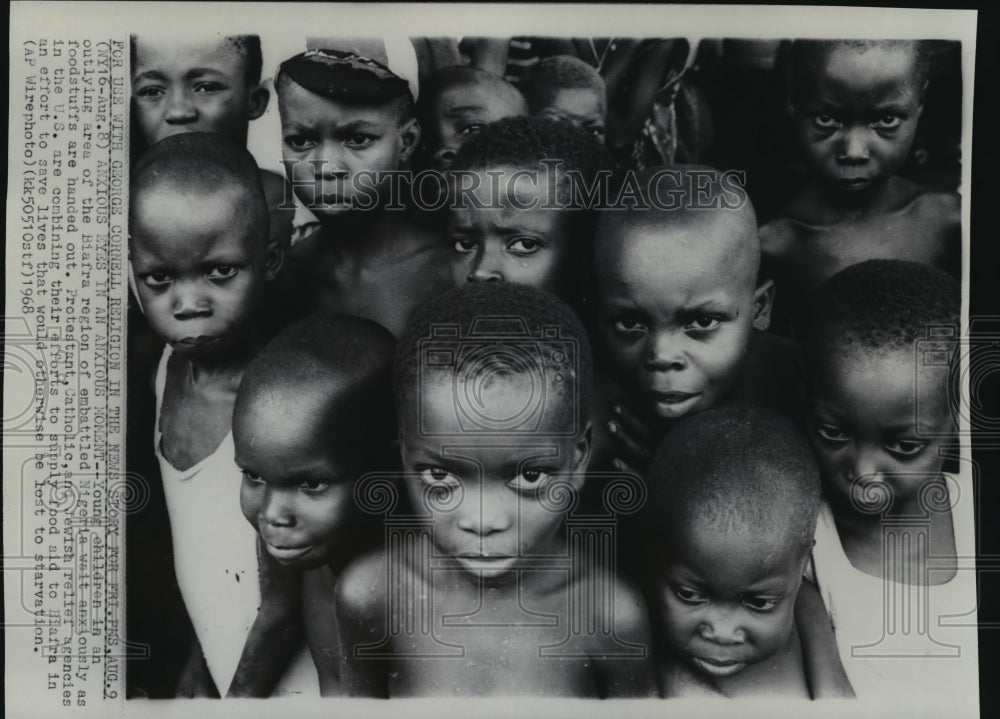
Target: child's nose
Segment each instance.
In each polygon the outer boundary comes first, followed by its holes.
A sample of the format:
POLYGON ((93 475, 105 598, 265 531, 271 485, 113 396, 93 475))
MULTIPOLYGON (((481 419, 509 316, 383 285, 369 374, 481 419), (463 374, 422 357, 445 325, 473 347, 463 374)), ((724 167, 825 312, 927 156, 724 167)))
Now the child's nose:
POLYGON ((869 158, 868 137, 868 129, 864 127, 849 127, 844 129, 837 159, 844 164, 857 164, 867 162, 869 158))
POLYGON ((322 151, 321 160, 318 162, 314 162, 315 174, 319 179, 329 180, 346 177, 348 174, 348 168, 345 159, 343 149, 338 142, 328 142, 321 145, 322 151))
POLYGON ((648 370, 663 371, 674 369, 684 369, 686 362, 680 345, 673 333, 665 332, 651 332, 648 339, 645 363, 648 370))
POLYGON ((880 482, 884 480, 887 469, 881 460, 879 448, 860 447, 854 453, 849 466, 850 480, 853 481, 861 479, 880 482))
POLYGON ((441 149, 435 153, 433 158, 436 164, 443 169, 449 168, 457 154, 455 149, 446 147, 441 149))
POLYGON ((182 90, 175 90, 168 97, 167 106, 165 116, 165 121, 172 124, 183 124, 193 122, 197 119, 197 112, 194 104, 187 93, 182 90))
POLYGON ((717 608, 699 625, 699 633, 702 638, 713 643, 726 646, 746 643, 746 630, 739 624, 737 612, 727 609, 717 608))
POLYGON ((495 253, 488 250, 480 248, 477 252, 473 267, 467 277, 468 282, 472 283, 479 282, 495 282, 504 280, 500 260, 495 253))
POLYGON ((260 512, 260 520, 274 526, 292 526, 294 522, 294 517, 291 509, 291 505, 285 492, 279 489, 267 488, 260 512))
POLYGON ((175 319, 180 320, 211 316, 211 304, 196 282, 177 282, 174 287, 172 307, 175 319))
MULTIPOLYGON (((513 526, 511 515, 499 491, 492 491, 488 489, 480 492, 471 491, 466 494, 460 509, 461 513, 458 520, 458 527, 467 532, 483 537, 506 531, 513 526)), ((504 490, 503 485, 496 489, 504 490)))

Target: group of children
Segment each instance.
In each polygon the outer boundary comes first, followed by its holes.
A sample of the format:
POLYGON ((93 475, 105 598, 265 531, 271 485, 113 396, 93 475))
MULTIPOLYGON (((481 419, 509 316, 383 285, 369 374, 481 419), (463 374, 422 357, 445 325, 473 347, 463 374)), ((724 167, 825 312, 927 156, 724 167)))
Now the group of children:
MULTIPOLYGON (((281 118, 284 180, 260 169, 245 148, 248 124, 267 109, 258 37, 241 36, 185 42, 133 37, 133 112, 146 146, 131 174, 129 265, 135 304, 165 347, 155 370, 155 451, 167 506, 177 584, 195 632, 177 695, 481 696, 673 697, 690 695, 824 697, 917 696, 925 685, 909 658, 924 655, 929 634, 886 629, 886 587, 910 588, 929 618, 975 608, 957 558, 971 553, 967 511, 943 462, 955 425, 950 399, 956 332, 960 311, 958 263, 957 197, 927 190, 897 176, 921 112, 928 71, 918 42, 794 42, 787 103, 814 180, 789 202, 786 216, 759 228, 750 197, 712 168, 691 165, 637 171, 615 166, 603 144, 608 110, 601 73, 577 58, 556 55, 530 67, 517 87, 498 75, 468 65, 436 69, 419 93, 383 61, 327 46, 282 61, 273 82, 281 118), (920 518, 913 542, 887 535, 887 518, 920 518), (783 337, 768 332, 773 307, 783 306, 790 320, 783 337), (892 652, 857 652, 878 640, 890 632, 892 652), (446 182, 419 182, 425 170, 446 182)), ((954 687, 971 680, 962 663, 954 687)))

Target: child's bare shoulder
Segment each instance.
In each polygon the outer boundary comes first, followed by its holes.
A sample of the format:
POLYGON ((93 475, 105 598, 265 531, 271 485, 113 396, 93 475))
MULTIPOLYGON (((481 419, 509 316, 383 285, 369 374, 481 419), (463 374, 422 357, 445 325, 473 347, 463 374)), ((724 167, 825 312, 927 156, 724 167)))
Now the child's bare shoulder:
POLYGON ((401 262, 409 261, 416 257, 432 256, 436 258, 439 256, 450 260, 450 248, 447 243, 441 241, 441 229, 430 220, 422 217, 412 211, 385 211, 385 221, 379 224, 376 230, 392 240, 384 246, 391 254, 391 259, 401 262))
POLYGON ((927 222, 943 227, 958 227, 960 222, 961 204, 960 196, 954 192, 946 192, 934 190, 917 185, 907 209, 911 215, 922 223, 927 222))
MULTIPOLYGON (((609 597, 612 601, 614 630, 610 635, 600 634, 599 645, 595 647, 593 653, 600 654, 604 644, 617 640, 640 645, 644 645, 649 635, 649 618, 644 598, 637 588, 625 577, 608 575, 602 570, 598 569, 591 572, 589 576, 576 579, 577 586, 568 588, 568 592, 575 593, 581 590, 601 593, 592 595, 609 597), (613 582, 613 586, 608 592, 607 582, 613 582)), ((596 617, 586 617, 587 622, 599 619, 596 617)), ((601 611, 597 607, 592 611, 601 611)))
POLYGON ((373 616, 373 611, 385 605, 386 589, 386 568, 387 556, 384 550, 375 550, 359 557, 350 563, 343 571, 336 585, 335 590, 337 613, 346 620, 353 619, 367 619, 373 616))
POLYGON ((766 257, 775 258, 787 257, 793 250, 797 242, 808 234, 806 225, 801 219, 790 216, 785 216, 773 220, 761 226, 758 231, 762 254, 766 257))

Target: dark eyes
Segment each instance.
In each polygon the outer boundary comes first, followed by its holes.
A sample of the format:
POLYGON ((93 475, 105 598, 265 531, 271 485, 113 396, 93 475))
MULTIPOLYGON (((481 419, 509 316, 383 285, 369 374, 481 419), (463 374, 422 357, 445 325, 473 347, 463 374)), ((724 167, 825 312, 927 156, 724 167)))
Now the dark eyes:
POLYGON ((165 94, 165 89, 159 86, 145 86, 136 91, 136 96, 146 98, 153 98, 161 96, 165 94))
MULTIPOLYGON (((222 92, 228 89, 227 86, 217 82, 202 82, 194 85, 191 91, 201 94, 210 94, 222 92)), ((151 85, 138 89, 135 93, 137 97, 148 98, 156 98, 161 97, 166 94, 166 90, 163 86, 151 85)))
MULTIPOLYGON (((331 481, 315 479, 307 479, 300 482, 297 486, 298 489, 308 494, 314 494, 321 493, 326 490, 333 484, 331 481)), ((263 479, 249 470, 244 469, 242 473, 244 481, 248 484, 262 487, 265 483, 263 479)))
POLYGON ((821 130, 831 130, 839 127, 839 121, 831 115, 825 114, 821 114, 812 116, 812 121, 815 127, 821 130))
MULTIPOLYGON (((142 274, 141 279, 146 286, 155 289, 165 289, 174 281, 174 277, 167 273, 159 271, 142 274)), ((239 272, 239 267, 232 265, 219 265, 211 268, 206 275, 209 279, 218 282, 224 281, 235 277, 239 272)))
POLYGON ((239 270, 237 267, 230 265, 219 265, 211 270, 209 274, 209 278, 215 280, 223 280, 232 278, 238 274, 239 270))
POLYGON ((833 425, 819 424, 816 428, 817 433, 820 437, 828 442, 840 444, 850 441, 850 436, 833 425))
POLYGON ((345 144, 349 149, 360 150, 366 149, 372 145, 378 139, 374 136, 365 134, 355 134, 350 136, 346 139, 345 144))
MULTIPOLYGON (((544 468, 526 468, 506 484, 509 488, 520 491, 532 490, 543 485, 552 475, 552 471, 544 468)), ((461 480, 445 468, 434 466, 425 466, 418 469, 421 481, 428 485, 455 488, 460 484, 461 480)))
POLYGON ((160 289, 167 287, 172 280, 172 277, 166 273, 162 272, 152 272, 142 276, 143 281, 149 288, 160 289))
POLYGON ((892 454, 901 457, 912 457, 917 455, 927 446, 926 442, 911 440, 897 440, 885 446, 886 450, 892 454))
POLYGON ((479 124, 475 123, 467 126, 461 129, 459 134, 463 136, 468 136, 476 134, 480 132, 485 126, 485 124, 479 124))
MULTIPOLYGON (((300 134, 292 134, 284 136, 284 142, 287 147, 296 152, 305 152, 318 146, 319 142, 315 139, 306 135, 300 134)), ((354 134, 346 137, 342 143, 348 148, 354 150, 363 150, 368 148, 375 143, 378 138, 372 135, 364 134, 354 134)))
POLYGON ((626 335, 640 335, 646 331, 645 325, 632 318, 624 317, 617 319, 614 323, 614 328, 618 333, 626 335))
POLYGON ((549 470, 538 468, 525 468, 513 479, 507 483, 507 486, 518 491, 533 490, 545 484, 553 474, 549 470))
MULTIPOLYGON (((814 126, 819 130, 830 131, 838 129, 843 125, 839 117, 827 114, 813 115, 811 119, 814 126)), ((870 126, 877 130, 890 130, 898 128, 902 123, 904 119, 902 116, 894 114, 886 114, 871 122, 870 126)))
POLYGON ((292 150, 298 152, 304 152, 316 146, 317 144, 313 139, 301 134, 285 135, 284 140, 285 144, 292 150))
POLYGON ((421 481, 430 486, 457 488, 461 481, 444 468, 435 466, 428 466, 418 469, 421 481))
POLYGON ((743 605, 756 612, 766 612, 775 608, 779 600, 772 598, 753 595, 749 595, 742 598, 743 605))
POLYGON ((889 114, 882 117, 873 124, 873 128, 884 130, 895 129, 901 125, 903 118, 897 115, 893 115, 889 114))
POLYGON ((525 255, 533 254, 541 248, 542 244, 538 239, 527 237, 519 237, 510 241, 507 246, 507 249, 514 254, 525 255))
POLYGON ((458 253, 470 253, 475 251, 476 247, 476 243, 468 238, 458 238, 454 240, 453 250, 458 253))
MULTIPOLYGON (((928 443, 920 440, 900 439, 895 439, 883 445, 884 449, 890 454, 900 458, 908 458, 917 456, 926 448, 928 443)), ((839 445, 845 445, 853 440, 849 433, 833 425, 827 424, 816 424, 816 432, 821 439, 830 444, 839 445)))
MULTIPOLYGON (((742 605, 753 611, 762 613, 772 611, 781 600, 777 598, 755 595, 746 595, 741 598, 742 605)), ((678 586, 673 588, 674 595, 683 603, 691 606, 695 606, 705 604, 709 602, 708 597, 696 590, 688 587, 678 586)))
MULTIPOLYGON (((717 330, 723 325, 720 317, 709 315, 700 315, 685 324, 684 330, 694 337, 704 336, 717 330)), ((640 321, 630 317, 621 317, 614 321, 614 328, 619 334, 636 336, 645 333, 648 328, 640 321)))
MULTIPOLYGON (((542 241, 536 238, 528 237, 516 237, 508 241, 505 247, 506 251, 513 255, 522 256, 528 256, 536 253, 544 246, 542 241)), ((472 253, 476 250, 477 244, 474 240, 464 237, 454 238, 453 251, 462 254, 472 253)))
POLYGON ((716 317, 705 315, 707 316, 699 316, 687 325, 686 329, 693 330, 699 332, 709 332, 718 328, 721 324, 720 320, 716 317))
POLYGON ((324 491, 331 486, 331 482, 322 480, 308 479, 303 481, 298 485, 299 489, 304 491, 307 493, 319 493, 324 491))
POLYGON ((706 597, 697 591, 686 587, 675 587, 673 591, 679 600, 686 604, 693 605, 705 603, 707 601, 706 597))
POLYGON ((224 85, 214 82, 205 82, 203 83, 199 83, 194 86, 194 91, 200 93, 211 93, 220 92, 226 89, 224 85))

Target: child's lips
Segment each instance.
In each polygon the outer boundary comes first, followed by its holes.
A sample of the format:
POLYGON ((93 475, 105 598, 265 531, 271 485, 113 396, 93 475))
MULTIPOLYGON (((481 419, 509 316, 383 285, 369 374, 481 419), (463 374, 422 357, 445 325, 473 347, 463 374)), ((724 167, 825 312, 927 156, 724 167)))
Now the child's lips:
POLYGON ((336 193, 327 193, 319 196, 319 207, 339 208, 351 206, 351 201, 343 195, 336 193))
POLYGON ((183 338, 174 342, 174 346, 189 349, 201 347, 217 342, 220 338, 211 336, 196 336, 183 338))
POLYGON ((701 393, 697 393, 673 391, 651 391, 646 393, 647 398, 656 413, 661 416, 678 416, 691 408, 701 397, 701 393))
POLYGON ((268 552, 276 559, 280 561, 293 561, 306 555, 312 549, 312 545, 284 546, 277 546, 265 541, 268 552))
POLYGON ((732 676, 738 673, 746 666, 746 662, 727 660, 719 660, 696 657, 691 657, 692 661, 698 669, 707 674, 714 677, 721 678, 732 676))

